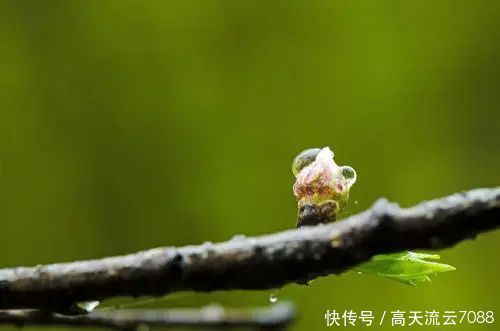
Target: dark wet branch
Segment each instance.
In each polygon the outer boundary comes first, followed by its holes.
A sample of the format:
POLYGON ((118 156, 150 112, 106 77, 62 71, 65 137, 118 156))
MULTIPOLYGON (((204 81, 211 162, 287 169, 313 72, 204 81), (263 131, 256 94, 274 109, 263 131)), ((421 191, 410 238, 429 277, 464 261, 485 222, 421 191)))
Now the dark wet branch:
POLYGON ((379 200, 368 210, 332 224, 301 228, 264 236, 248 238, 238 236, 227 242, 215 244, 208 243, 196 246, 157 248, 125 256, 31 267, 0 269, 0 309, 25 308, 40 308, 64 311, 75 302, 104 299, 119 296, 163 295, 179 291, 206 291, 244 289, 266 289, 280 287, 286 284, 305 281, 321 276, 340 273, 378 254, 413 249, 438 249, 451 246, 460 241, 473 238, 478 234, 496 228, 500 225, 500 188, 473 190, 422 203, 414 207, 403 209, 383 199, 379 200))
POLYGON ((238 328, 282 330, 290 324, 295 318, 295 310, 291 304, 281 303, 269 307, 246 310, 227 309, 217 306, 208 306, 201 309, 140 310, 100 311, 96 311, 86 315, 70 316, 36 310, 16 310, 0 312, 0 324, 8 324, 18 326, 32 325, 39 326, 43 325, 58 326, 102 327, 120 330, 139 330, 141 325, 156 326, 202 328, 212 328, 216 329, 227 328, 238 328))

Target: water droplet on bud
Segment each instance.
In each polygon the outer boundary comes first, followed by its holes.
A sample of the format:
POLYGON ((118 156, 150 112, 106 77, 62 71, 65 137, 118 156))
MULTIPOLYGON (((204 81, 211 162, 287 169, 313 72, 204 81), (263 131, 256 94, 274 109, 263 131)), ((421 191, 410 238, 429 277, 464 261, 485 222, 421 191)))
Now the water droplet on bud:
POLYGON ((298 154, 293 161, 292 166, 292 171, 295 177, 296 176, 297 176, 300 171, 307 166, 313 162, 314 162, 317 156, 321 150, 320 148, 312 148, 303 151, 298 154))
POLYGON ((346 183, 349 189, 356 181, 357 177, 355 170, 352 167, 348 166, 343 166, 339 169, 341 169, 342 176, 343 176, 346 183))

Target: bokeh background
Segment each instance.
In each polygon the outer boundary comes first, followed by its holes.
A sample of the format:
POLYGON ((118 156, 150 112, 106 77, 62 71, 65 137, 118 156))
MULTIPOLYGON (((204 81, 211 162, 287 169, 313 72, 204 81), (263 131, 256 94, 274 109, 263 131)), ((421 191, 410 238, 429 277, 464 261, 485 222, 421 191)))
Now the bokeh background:
MULTIPOLYGON (((337 163, 351 165, 358 171, 358 181, 352 190, 348 214, 364 210, 382 195, 405 206, 465 189, 500 185, 500 88, 500 6, 498 1, 292 1, 0 1, 0 266, 5 267, 102 257, 165 245, 183 245, 226 240, 237 234, 256 235, 293 228, 297 209, 290 189, 294 180, 289 167, 294 156, 304 148, 329 145, 335 151, 337 163)), ((289 285, 277 293, 278 299, 296 302, 301 315, 293 330, 327 330, 323 316, 326 310, 373 310, 377 315, 386 310, 492 310, 499 315, 500 233, 491 233, 441 252, 442 260, 457 267, 457 271, 438 276, 433 283, 415 288, 387 280, 351 273, 319 279, 310 286, 289 285)), ((237 308, 269 304, 270 291, 240 291, 205 294, 179 294, 149 305, 160 307, 196 307, 213 302, 237 308)), ((500 321, 492 325, 463 325, 452 330, 497 330, 500 321)), ((393 329, 386 322, 381 329, 393 329)))

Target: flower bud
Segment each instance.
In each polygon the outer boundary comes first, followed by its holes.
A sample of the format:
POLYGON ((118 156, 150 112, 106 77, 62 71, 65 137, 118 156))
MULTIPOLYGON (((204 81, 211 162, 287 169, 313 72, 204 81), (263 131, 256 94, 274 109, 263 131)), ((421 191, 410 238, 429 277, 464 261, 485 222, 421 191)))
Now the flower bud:
POLYGON ((293 172, 296 177, 296 181, 293 187, 293 192, 298 203, 299 212, 297 226, 313 225, 335 221, 339 212, 344 208, 348 200, 350 187, 356 182, 356 173, 352 167, 346 166, 338 166, 334 160, 334 153, 327 147, 320 149, 316 148, 306 150, 298 154, 293 163, 292 168, 293 172))

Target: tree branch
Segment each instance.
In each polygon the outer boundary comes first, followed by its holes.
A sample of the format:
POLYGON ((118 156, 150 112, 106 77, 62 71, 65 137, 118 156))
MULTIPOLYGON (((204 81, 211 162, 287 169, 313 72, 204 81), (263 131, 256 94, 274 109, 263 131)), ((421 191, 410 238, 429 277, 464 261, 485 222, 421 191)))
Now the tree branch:
POLYGON ((283 329, 295 319, 295 310, 291 304, 281 303, 269 307, 246 310, 227 309, 217 306, 208 306, 201 309, 140 310, 100 311, 96 311, 86 315, 70 316, 36 310, 14 310, 0 312, 0 324, 9 324, 17 326, 36 325, 95 327, 103 327, 121 330, 137 330, 141 325, 154 326, 185 327, 206 328, 211 327, 219 329, 224 328, 239 327, 266 329, 283 329))
POLYGON ((335 223, 302 228, 259 237, 249 238, 238 236, 227 242, 216 244, 207 243, 197 246, 157 248, 129 255, 41 266, 0 269, 0 309, 25 308, 41 308, 62 311, 75 302, 97 300, 118 296, 164 295, 176 291, 206 291, 240 289, 269 289, 295 282, 302 282, 321 276, 340 273, 378 254, 414 249, 438 249, 451 246, 462 240, 473 238, 479 233, 496 228, 500 225, 500 188, 474 190, 423 203, 404 210, 382 198, 366 211, 335 223))

